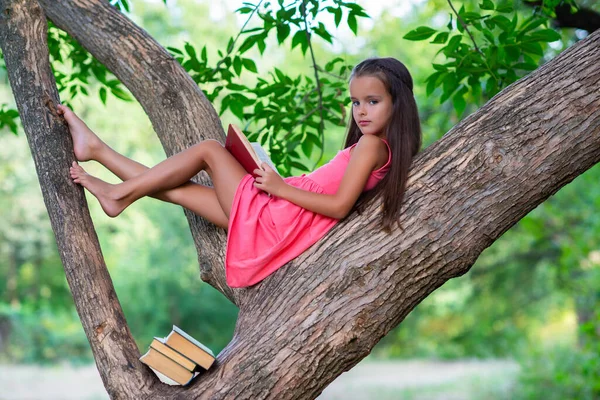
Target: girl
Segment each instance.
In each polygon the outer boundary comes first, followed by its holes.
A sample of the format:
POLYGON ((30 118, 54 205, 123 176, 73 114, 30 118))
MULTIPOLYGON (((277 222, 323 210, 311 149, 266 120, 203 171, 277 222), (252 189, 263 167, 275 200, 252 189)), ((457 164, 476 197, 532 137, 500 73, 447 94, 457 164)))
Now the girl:
POLYGON ((410 164, 421 145, 421 130, 416 104, 412 93, 413 81, 405 65, 392 58, 365 59, 352 70, 349 86, 352 103, 352 114, 345 146, 330 162, 306 176, 282 178, 265 163, 255 172, 256 178, 246 172, 233 156, 217 141, 207 140, 169 158, 150 169, 116 152, 103 142, 68 108, 59 105, 59 113, 64 115, 73 138, 76 159, 80 161, 97 160, 124 181, 114 186, 88 174, 75 161, 70 169, 72 179, 83 186, 97 198, 107 215, 114 217, 139 198, 148 195, 185 207, 228 231, 225 267, 228 284, 232 287, 246 287, 257 283, 297 256, 325 235, 338 221, 376 196, 381 196, 383 204, 382 228, 388 232, 398 219, 410 164), (214 188, 194 183, 189 180, 204 169, 212 180, 214 188))

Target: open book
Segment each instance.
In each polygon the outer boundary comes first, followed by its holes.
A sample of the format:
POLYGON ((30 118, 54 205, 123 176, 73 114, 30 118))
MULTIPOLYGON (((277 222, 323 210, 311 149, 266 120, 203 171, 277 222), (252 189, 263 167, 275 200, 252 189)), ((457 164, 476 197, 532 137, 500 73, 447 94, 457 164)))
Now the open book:
POLYGON ((252 172, 256 169, 260 169, 261 162, 266 162, 273 170, 279 173, 266 152, 259 143, 253 142, 251 143, 237 126, 230 124, 228 130, 225 144, 225 148, 230 152, 249 174, 256 175, 252 172))

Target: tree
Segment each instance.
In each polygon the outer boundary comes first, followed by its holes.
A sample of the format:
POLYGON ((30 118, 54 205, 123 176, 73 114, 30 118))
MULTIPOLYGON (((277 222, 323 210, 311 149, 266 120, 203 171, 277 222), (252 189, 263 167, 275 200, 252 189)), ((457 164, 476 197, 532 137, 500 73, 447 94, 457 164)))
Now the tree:
POLYGON ((169 155, 205 138, 224 139, 216 112, 181 66, 149 36, 101 0, 1 0, 0 40, 12 86, 37 169, 45 201, 75 303, 106 388, 112 398, 314 398, 338 375, 356 364, 425 297, 449 279, 466 273, 481 252, 528 212, 600 160, 600 95, 599 84, 600 33, 592 34, 528 76, 510 85, 474 114, 464 120, 415 159, 400 228, 388 235, 377 230, 377 201, 361 215, 351 215, 311 249, 255 287, 234 290, 226 286, 223 267, 224 233, 189 213, 188 218, 198 250, 202 277, 240 307, 234 338, 218 358, 218 365, 188 388, 163 386, 138 360, 139 353, 129 331, 104 263, 81 189, 71 183, 64 167, 73 161, 71 140, 54 108, 59 99, 48 62, 45 16, 74 37, 125 84, 146 110, 169 155))

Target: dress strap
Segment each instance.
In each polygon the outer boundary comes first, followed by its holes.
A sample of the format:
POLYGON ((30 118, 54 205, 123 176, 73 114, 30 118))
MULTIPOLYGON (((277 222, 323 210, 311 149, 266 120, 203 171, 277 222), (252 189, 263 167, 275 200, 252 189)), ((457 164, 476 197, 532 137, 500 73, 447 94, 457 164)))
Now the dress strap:
POLYGON ((373 173, 378 172, 384 169, 390 165, 392 156, 391 148, 390 148, 389 144, 386 139, 382 139, 382 140, 386 145, 388 149, 388 159, 386 163, 381 167, 378 169, 373 171, 373 173))

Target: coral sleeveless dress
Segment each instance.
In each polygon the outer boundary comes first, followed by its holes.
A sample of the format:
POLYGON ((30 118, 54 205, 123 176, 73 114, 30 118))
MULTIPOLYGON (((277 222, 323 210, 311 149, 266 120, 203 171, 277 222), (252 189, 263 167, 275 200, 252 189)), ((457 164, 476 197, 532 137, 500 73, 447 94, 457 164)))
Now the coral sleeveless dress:
MULTIPOLYGON (((266 192, 254 187, 252 175, 248 174, 241 181, 235 193, 229 220, 225 266, 227 283, 231 287, 246 287, 256 284, 285 264, 299 255, 325 235, 339 220, 310 211, 284 199, 269 196, 266 192)), ((331 161, 307 175, 283 178, 287 184, 312 192, 330 194, 336 193, 350 159, 350 151, 356 144, 338 152, 331 161)), ((391 160, 391 151, 388 143, 384 140, 388 148, 389 156, 385 165, 371 173, 364 190, 370 190, 383 178, 389 169, 391 160)))

